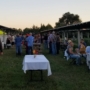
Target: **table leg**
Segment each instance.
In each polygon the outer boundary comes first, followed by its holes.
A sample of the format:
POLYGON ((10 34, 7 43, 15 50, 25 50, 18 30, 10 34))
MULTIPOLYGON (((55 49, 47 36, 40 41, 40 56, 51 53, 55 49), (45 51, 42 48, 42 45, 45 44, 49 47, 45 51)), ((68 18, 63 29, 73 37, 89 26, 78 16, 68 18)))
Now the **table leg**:
MULTIPOLYGON (((41 74, 41 81, 43 81, 43 71, 41 70, 39 70, 41 74)), ((31 75, 30 81, 34 80, 32 79, 33 77, 32 76, 33 70, 31 70, 31 74, 30 77, 31 75)))
POLYGON ((41 70, 40 69, 41 73, 41 81, 43 81, 43 71, 41 70))
POLYGON ((31 82, 32 80, 32 69, 31 71, 31 82))

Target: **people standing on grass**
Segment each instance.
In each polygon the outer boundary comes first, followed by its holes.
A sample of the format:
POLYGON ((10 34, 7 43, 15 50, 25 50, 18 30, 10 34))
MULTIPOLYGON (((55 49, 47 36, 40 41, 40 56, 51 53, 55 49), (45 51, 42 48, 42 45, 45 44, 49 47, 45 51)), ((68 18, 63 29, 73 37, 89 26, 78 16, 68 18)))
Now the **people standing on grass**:
POLYGON ((41 35, 39 33, 37 36, 37 43, 41 43, 41 35))
POLYGON ((13 35, 11 35, 11 43, 12 47, 14 47, 15 41, 15 36, 13 35))
POLYGON ((28 54, 33 54, 33 48, 34 36, 33 38, 32 33, 30 33, 30 34, 26 39, 28 51, 28 54))
POLYGON ((26 51, 26 54, 28 54, 28 47, 26 39, 26 38, 30 35, 26 34, 24 42, 25 47, 26 51))
POLYGON ((22 36, 21 38, 20 34, 18 34, 15 39, 16 51, 16 55, 21 55, 22 51, 22 36))
POLYGON ((7 49, 10 49, 11 47, 11 41, 9 37, 8 37, 6 41, 6 45, 7 49))
POLYGON ((52 44, 51 43, 52 46, 52 53, 53 55, 57 54, 56 41, 56 35, 54 31, 52 33, 52 42, 51 40, 52 44))
POLYGON ((49 54, 52 54, 52 33, 50 31, 48 37, 48 42, 49 54))
POLYGON ((36 34, 35 36, 34 34, 34 43, 41 43, 41 35, 40 34, 36 34))
POLYGON ((52 34, 50 31, 48 37, 48 41, 49 53, 54 55, 59 54, 60 46, 60 35, 55 33, 53 30, 52 34))
POLYGON ((44 36, 44 48, 47 49, 48 47, 48 35, 46 33, 44 36))

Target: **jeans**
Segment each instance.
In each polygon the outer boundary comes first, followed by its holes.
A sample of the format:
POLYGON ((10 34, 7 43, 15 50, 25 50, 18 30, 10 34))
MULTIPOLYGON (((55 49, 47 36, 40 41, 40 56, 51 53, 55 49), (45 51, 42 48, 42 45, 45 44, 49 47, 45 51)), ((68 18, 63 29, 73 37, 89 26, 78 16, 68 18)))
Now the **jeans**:
POLYGON ((44 42, 44 48, 47 49, 48 47, 48 41, 46 39, 44 42))
POLYGON ((28 54, 28 46, 26 44, 26 54, 28 54))
POLYGON ((49 42, 49 54, 52 54, 52 42, 49 42))
POLYGON ((71 57, 69 58, 76 59, 76 65, 80 65, 81 61, 81 57, 80 56, 75 54, 71 54, 70 56, 71 57))
POLYGON ((16 46, 16 52, 17 54, 21 54, 22 52, 21 44, 20 46, 16 46))
POLYGON ((86 54, 82 54, 82 55, 86 60, 86 54))
POLYGON ((27 50, 28 48, 28 54, 32 54, 31 55, 33 54, 32 46, 28 46, 27 50))
POLYGON ((56 47, 56 42, 52 42, 52 54, 54 54, 54 56, 57 52, 56 47))

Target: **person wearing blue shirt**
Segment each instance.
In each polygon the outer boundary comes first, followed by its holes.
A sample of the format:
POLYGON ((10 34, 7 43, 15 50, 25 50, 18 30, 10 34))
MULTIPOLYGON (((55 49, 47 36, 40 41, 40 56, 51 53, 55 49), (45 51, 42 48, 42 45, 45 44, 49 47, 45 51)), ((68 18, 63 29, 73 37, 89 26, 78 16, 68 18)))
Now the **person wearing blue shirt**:
POLYGON ((21 47, 22 41, 22 37, 19 35, 17 35, 15 39, 16 51, 16 55, 21 55, 22 51, 22 47, 21 49, 22 45, 21 47))
POLYGON ((28 50, 28 54, 33 54, 33 49, 32 51, 33 46, 34 38, 32 35, 32 33, 30 33, 30 34, 26 39, 28 50))
POLYGON ((87 46, 86 49, 86 53, 90 53, 90 46, 87 46))

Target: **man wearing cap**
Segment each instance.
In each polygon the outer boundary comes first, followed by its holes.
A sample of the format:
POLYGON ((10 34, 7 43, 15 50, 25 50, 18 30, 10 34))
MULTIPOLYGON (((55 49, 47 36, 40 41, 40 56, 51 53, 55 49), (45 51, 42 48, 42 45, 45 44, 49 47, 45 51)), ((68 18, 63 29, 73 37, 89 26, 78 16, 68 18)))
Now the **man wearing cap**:
POLYGON ((71 40, 68 41, 67 52, 70 58, 75 59, 76 59, 76 65, 80 65, 81 61, 81 59, 80 55, 78 55, 73 52, 73 48, 74 44, 71 40))

